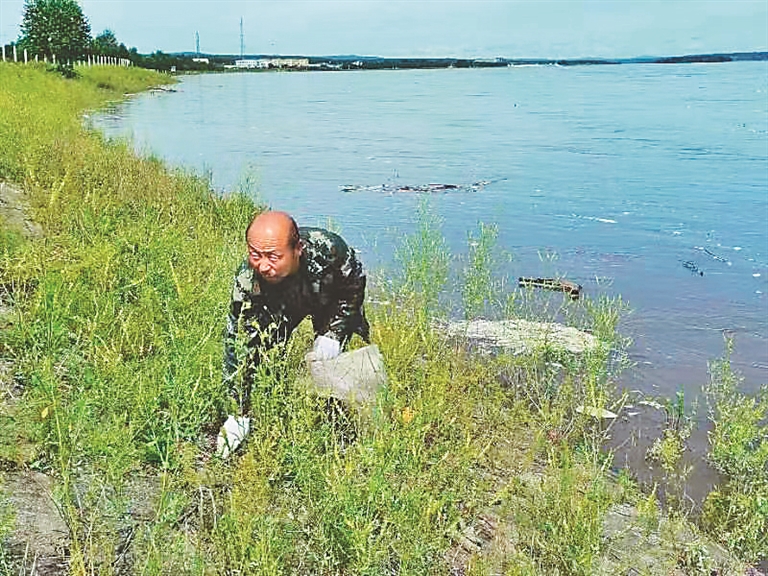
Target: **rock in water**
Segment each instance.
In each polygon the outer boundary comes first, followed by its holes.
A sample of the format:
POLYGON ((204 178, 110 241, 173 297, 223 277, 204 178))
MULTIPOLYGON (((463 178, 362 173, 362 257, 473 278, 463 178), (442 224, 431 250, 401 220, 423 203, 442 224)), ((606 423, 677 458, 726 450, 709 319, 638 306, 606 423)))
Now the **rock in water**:
POLYGON ((444 330, 449 336, 465 338, 472 344, 487 350, 502 349, 515 354, 522 354, 546 347, 551 347, 577 354, 599 347, 599 340, 593 335, 574 328, 555 323, 535 322, 520 319, 495 321, 485 320, 450 322, 444 330))

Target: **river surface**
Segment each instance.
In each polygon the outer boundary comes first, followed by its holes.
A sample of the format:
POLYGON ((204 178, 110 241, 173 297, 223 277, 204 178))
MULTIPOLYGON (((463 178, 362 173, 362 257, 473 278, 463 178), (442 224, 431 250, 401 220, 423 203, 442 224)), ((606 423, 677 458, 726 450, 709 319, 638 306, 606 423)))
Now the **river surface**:
MULTIPOLYGON (((138 150, 208 175, 222 192, 245 186, 259 200, 294 214, 301 225, 333 225, 361 252, 368 269, 391 265, 393 251, 402 235, 415 230, 419 203, 426 194, 432 211, 443 220, 443 232, 454 254, 467 253, 467 234, 477 232, 479 222, 499 226, 498 247, 514 257, 501 271, 510 277, 562 275, 581 284, 588 296, 620 294, 632 308, 621 328, 634 341, 630 351, 635 366, 624 375, 622 386, 668 397, 683 388, 690 406, 708 380, 708 362, 724 353, 724 334, 735 338, 734 365, 744 377, 743 389, 751 393, 768 381, 768 62, 714 64, 589 66, 575 67, 537 66, 494 69, 236 73, 181 76, 176 93, 146 93, 93 120, 108 136, 131 137, 138 150), (469 186, 480 181, 486 185, 429 194, 390 191, 435 183, 469 186)), ((700 402, 698 421, 707 420, 700 402)))

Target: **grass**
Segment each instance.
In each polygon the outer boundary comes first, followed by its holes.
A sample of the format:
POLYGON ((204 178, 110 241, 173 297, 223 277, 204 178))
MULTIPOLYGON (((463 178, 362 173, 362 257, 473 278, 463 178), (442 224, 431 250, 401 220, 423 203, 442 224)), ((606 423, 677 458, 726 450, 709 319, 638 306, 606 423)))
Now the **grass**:
POLYGON ((755 396, 748 396, 739 391, 741 377, 732 369, 730 359, 734 342, 727 338, 723 357, 710 362, 710 380, 703 388, 708 410, 709 421, 708 432, 709 437, 708 464, 721 474, 721 482, 707 494, 701 506, 686 497, 686 482, 691 472, 691 465, 685 462, 684 455, 689 448, 687 443, 695 424, 696 402, 687 413, 682 390, 672 399, 664 401, 658 406, 666 412, 666 422, 659 437, 648 450, 647 458, 659 464, 662 472, 661 485, 664 490, 666 503, 675 515, 695 517, 704 530, 738 557, 750 563, 759 563, 768 559, 768 386, 763 385, 755 396))
MULTIPOLYGON (((227 463, 210 458, 209 437, 216 432, 229 401, 221 382, 222 332, 232 270, 242 257, 242 230, 258 207, 243 193, 219 196, 206 178, 168 169, 155 158, 137 158, 128 142, 109 141, 82 128, 82 115, 130 92, 169 81, 166 76, 117 68, 78 69, 80 77, 68 81, 37 66, 0 65, 0 178, 21 184, 29 196, 33 218, 44 226, 44 237, 30 240, 11 233, 0 234, 0 286, 14 310, 2 319, 0 360, 13 364, 14 382, 24 390, 21 400, 0 415, 0 457, 5 468, 35 468, 56 479, 54 496, 70 530, 70 574, 451 574, 591 574, 604 550, 601 521, 612 504, 634 497, 627 485, 609 480, 610 459, 600 451, 606 424, 574 410, 579 405, 614 408, 623 401, 615 389, 616 349, 624 346, 615 329, 624 306, 620 299, 573 302, 556 293, 547 303, 556 315, 599 336, 602 345, 577 357, 551 345, 522 356, 471 354, 441 333, 434 317, 446 318, 452 256, 427 205, 422 206, 420 229, 397 248, 400 275, 392 282, 372 282, 371 334, 386 360, 389 383, 368 417, 330 411, 327 403, 293 384, 303 376, 303 355, 312 339, 306 322, 285 346, 272 350, 257 375, 252 398, 253 430, 245 448, 227 463), (483 525, 496 526, 484 539, 476 537, 483 525)), ((500 283, 491 273, 496 229, 482 224, 469 241, 460 282, 464 314, 510 315, 525 297, 498 298, 500 283)))
POLYGON ((741 557, 753 562, 768 558, 768 386, 763 386, 757 397, 749 397, 738 391, 739 377, 729 365, 733 342, 728 339, 724 356, 710 365, 711 382, 706 390, 709 403, 710 417, 713 427, 710 433, 710 451, 709 458, 714 467, 726 477, 725 482, 710 493, 704 504, 704 522, 716 534, 721 542, 735 550, 741 557))

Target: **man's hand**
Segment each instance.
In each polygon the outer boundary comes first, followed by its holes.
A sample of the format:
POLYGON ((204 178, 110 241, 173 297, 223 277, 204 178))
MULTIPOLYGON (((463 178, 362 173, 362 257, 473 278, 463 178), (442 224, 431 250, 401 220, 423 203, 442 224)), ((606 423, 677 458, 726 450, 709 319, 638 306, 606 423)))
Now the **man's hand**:
POLYGON ((339 356, 341 349, 339 341, 333 338, 325 336, 319 336, 314 340, 313 350, 316 360, 329 360, 339 356))
POLYGON ((221 429, 217 438, 217 444, 216 455, 223 459, 229 458, 227 457, 238 448, 250 431, 250 418, 244 417, 236 417, 230 414, 221 429))

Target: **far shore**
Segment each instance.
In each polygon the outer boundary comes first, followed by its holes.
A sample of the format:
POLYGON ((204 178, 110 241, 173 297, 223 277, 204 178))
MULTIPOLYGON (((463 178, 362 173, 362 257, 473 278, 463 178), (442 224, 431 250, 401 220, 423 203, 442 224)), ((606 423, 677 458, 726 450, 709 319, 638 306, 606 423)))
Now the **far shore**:
POLYGON ((286 71, 390 70, 423 69, 511 68, 526 66, 549 66, 562 67, 639 64, 678 64, 739 62, 768 60, 768 51, 753 51, 749 52, 717 53, 667 56, 645 56, 622 58, 581 57, 575 58, 509 58, 505 57, 485 58, 427 57, 392 57, 345 55, 322 56, 259 54, 240 55, 224 54, 201 54, 190 52, 165 54, 161 52, 145 57, 135 64, 163 71, 177 72, 236 71, 262 72, 275 70, 286 71))

